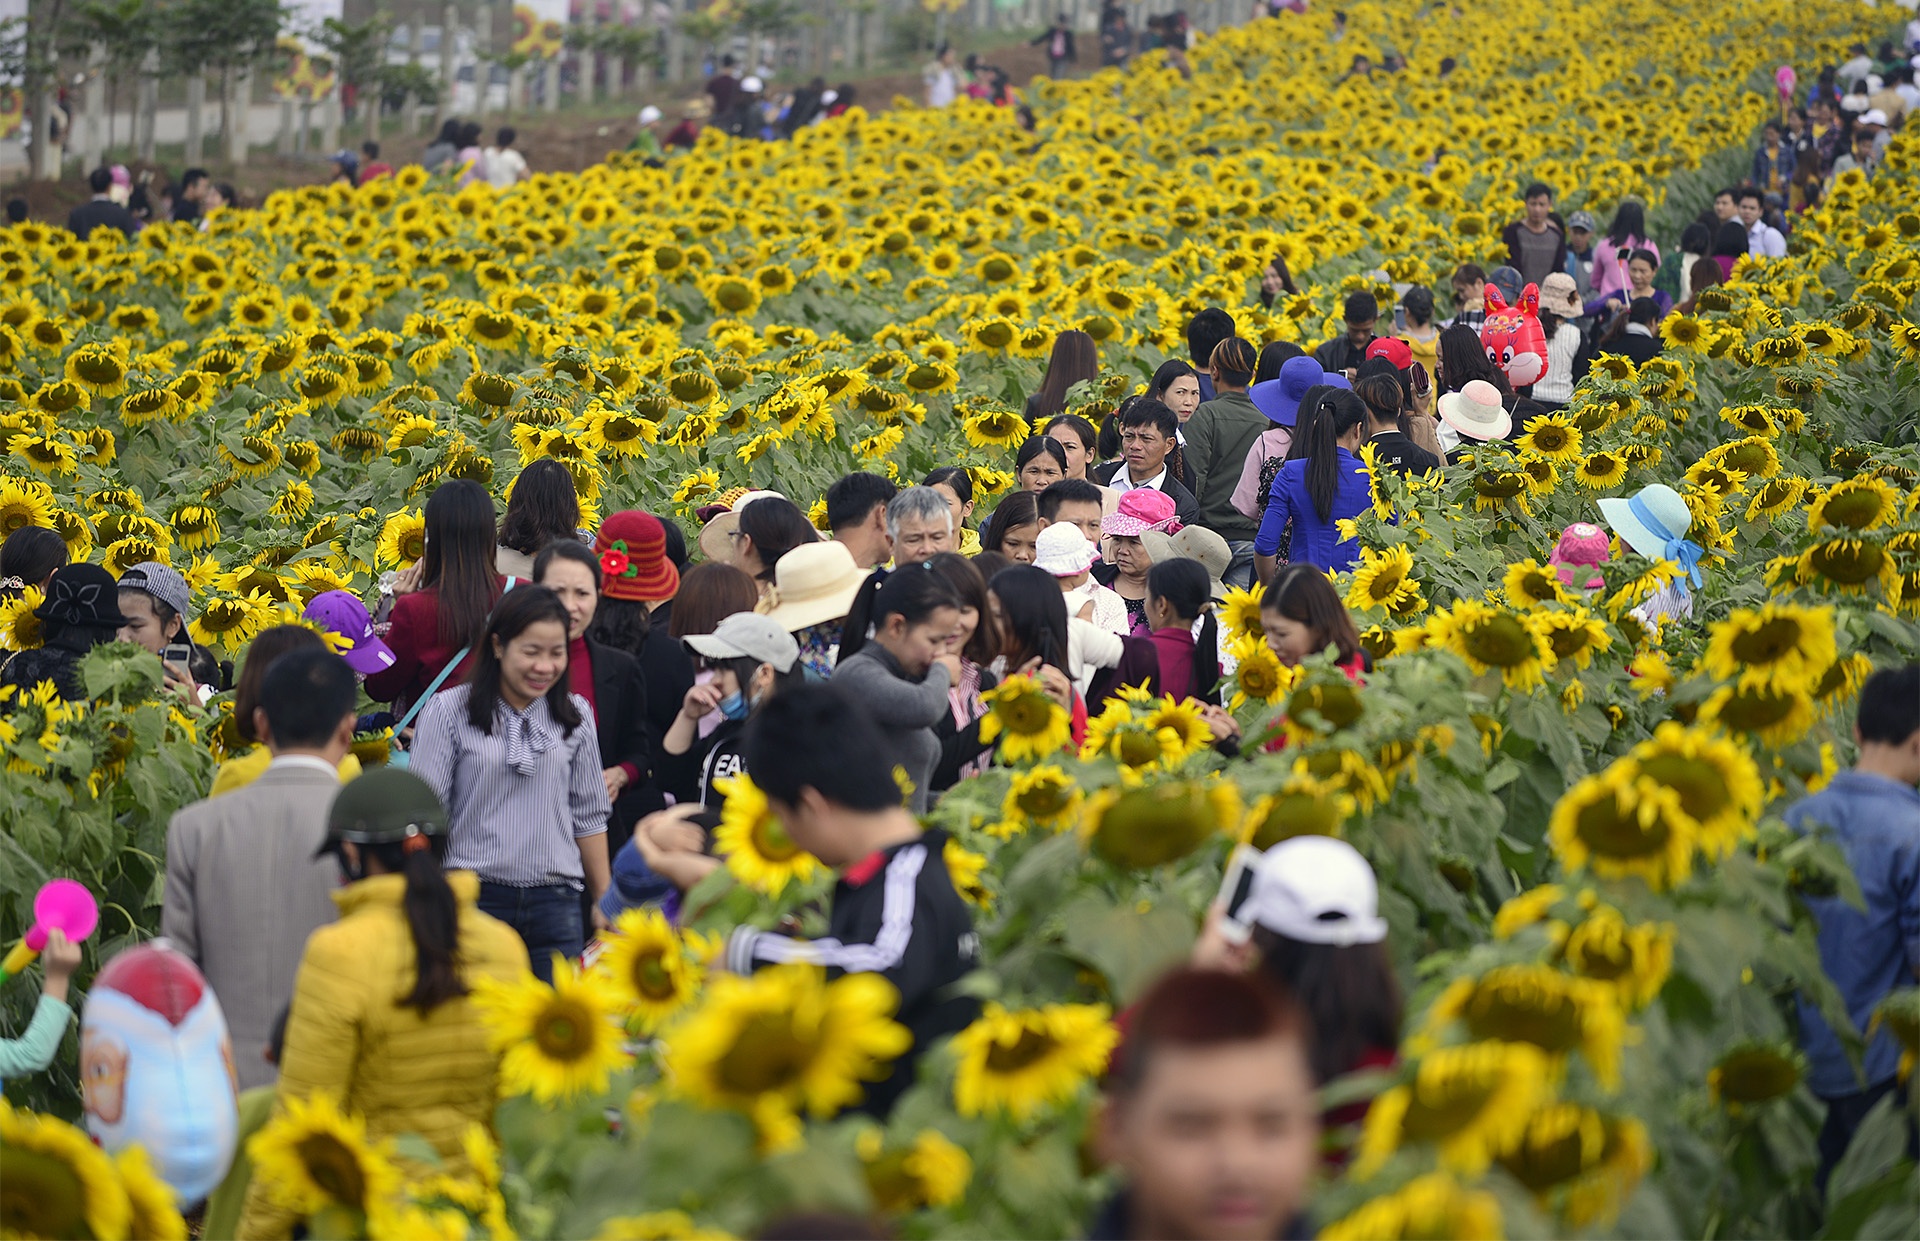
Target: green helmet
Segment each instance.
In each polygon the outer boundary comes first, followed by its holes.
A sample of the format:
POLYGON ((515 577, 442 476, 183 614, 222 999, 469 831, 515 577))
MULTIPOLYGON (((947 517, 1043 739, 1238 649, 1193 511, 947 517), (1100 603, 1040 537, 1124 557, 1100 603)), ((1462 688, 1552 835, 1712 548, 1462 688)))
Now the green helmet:
POLYGON ((382 766, 364 773, 339 790, 329 812, 327 838, 318 853, 334 852, 342 841, 373 845, 398 843, 412 837, 445 835, 449 830, 448 815, 432 788, 420 777, 404 769, 382 766))

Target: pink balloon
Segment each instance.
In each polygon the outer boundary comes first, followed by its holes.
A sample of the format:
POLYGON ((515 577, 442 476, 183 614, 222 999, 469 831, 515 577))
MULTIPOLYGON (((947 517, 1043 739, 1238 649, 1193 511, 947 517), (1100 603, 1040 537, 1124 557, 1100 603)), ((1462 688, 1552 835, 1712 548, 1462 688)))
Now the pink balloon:
POLYGON ((1791 65, 1782 65, 1776 69, 1775 78, 1779 91, 1783 98, 1791 95, 1797 83, 1797 74, 1791 65))
POLYGON ((50 881, 37 892, 34 904, 35 923, 24 936, 27 947, 36 952, 43 950, 51 930, 60 929, 71 943, 79 943, 91 936, 98 924, 98 906, 92 894, 78 882, 63 878, 50 881))

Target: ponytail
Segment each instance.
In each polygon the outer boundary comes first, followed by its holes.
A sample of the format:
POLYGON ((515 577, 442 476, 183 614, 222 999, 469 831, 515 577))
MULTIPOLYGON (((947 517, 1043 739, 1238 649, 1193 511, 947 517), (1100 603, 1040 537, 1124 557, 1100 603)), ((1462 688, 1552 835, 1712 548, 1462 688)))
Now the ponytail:
POLYGON ((1339 485, 1338 440, 1353 429, 1366 425, 1367 406, 1349 390, 1335 390, 1322 397, 1309 431, 1310 438, 1304 454, 1307 460, 1305 487, 1322 522, 1330 520, 1339 485))
POLYGON ((877 571, 870 575, 853 600, 844 623, 839 655, 841 662, 859 650, 868 642, 869 632, 883 626, 889 616, 900 615, 910 624, 919 623, 941 608, 960 609, 961 599, 944 577, 931 569, 931 560, 898 568, 891 572, 877 571))
POLYGON ((1210 604, 1211 580, 1205 566, 1192 558, 1175 558, 1156 563, 1148 572, 1147 587, 1149 596, 1166 602, 1180 620, 1190 625, 1197 618, 1203 622, 1196 638, 1193 671, 1193 697, 1204 701, 1210 698, 1219 678, 1218 629, 1210 604))
POLYGON ((414 988, 402 1003, 418 1010, 423 1017, 444 1002, 464 996, 470 991, 460 976, 458 957, 459 935, 458 902, 442 868, 448 838, 418 836, 406 842, 371 847, 384 868, 405 876, 403 907, 415 947, 417 976, 414 988))

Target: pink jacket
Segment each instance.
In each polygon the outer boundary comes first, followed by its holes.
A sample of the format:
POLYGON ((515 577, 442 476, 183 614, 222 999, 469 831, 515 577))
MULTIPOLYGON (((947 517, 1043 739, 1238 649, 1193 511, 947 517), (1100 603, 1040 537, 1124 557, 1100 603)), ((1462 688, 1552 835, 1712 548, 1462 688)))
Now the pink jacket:
POLYGON ((1608 294, 1625 290, 1630 285, 1625 261, 1616 256, 1620 250, 1645 249, 1660 257, 1659 247, 1650 240, 1630 237, 1624 246, 1614 243, 1603 235, 1595 239, 1593 248, 1594 260, 1591 275, 1592 292, 1588 300, 1603 298, 1608 294))
POLYGON ((1256 440, 1244 466, 1242 476, 1231 497, 1233 508, 1250 519, 1258 521, 1265 512, 1267 496, 1260 494, 1259 482, 1263 465, 1266 461, 1277 458, 1284 459, 1290 449, 1292 434, 1291 428, 1276 425, 1261 434, 1256 440))

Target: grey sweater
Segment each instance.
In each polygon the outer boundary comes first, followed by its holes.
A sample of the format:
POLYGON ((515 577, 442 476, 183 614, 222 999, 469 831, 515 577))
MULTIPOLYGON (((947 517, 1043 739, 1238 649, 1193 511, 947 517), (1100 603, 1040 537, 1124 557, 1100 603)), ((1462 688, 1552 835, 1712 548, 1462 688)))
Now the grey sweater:
POLYGON ((929 799, 929 788, 941 746, 932 727, 949 707, 950 678, 945 665, 935 664, 922 680, 909 680, 897 659, 881 645, 870 641, 852 655, 841 659, 830 678, 866 709, 880 728, 889 764, 903 768, 914 787, 909 806, 915 814, 925 813, 929 799))

